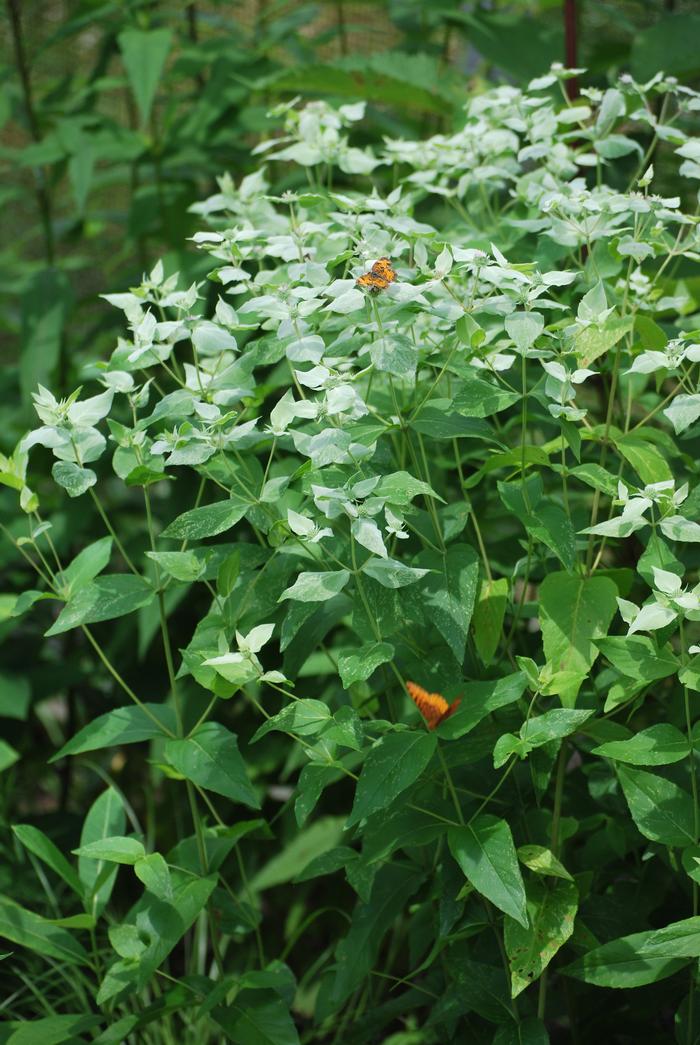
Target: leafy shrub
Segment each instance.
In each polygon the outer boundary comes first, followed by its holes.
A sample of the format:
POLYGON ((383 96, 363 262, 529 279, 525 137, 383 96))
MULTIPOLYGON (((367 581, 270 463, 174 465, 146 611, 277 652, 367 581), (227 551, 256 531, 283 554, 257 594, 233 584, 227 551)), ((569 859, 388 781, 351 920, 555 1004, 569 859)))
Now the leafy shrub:
MULTIPOLYGON (((228 176, 196 210, 204 227, 194 236, 210 280, 185 285, 159 262, 138 287, 105 297, 124 314, 129 333, 85 376, 102 387, 59 400, 43 387, 33 397, 41 425, 23 439, 0 473, 24 513, 6 533, 38 577, 33 587, 3 599, 4 628, 20 642, 29 613, 48 625, 41 655, 50 664, 71 661, 91 698, 76 697, 53 759, 79 777, 91 804, 66 824, 17 822, 32 802, 21 798, 5 850, 17 869, 0 907, 0 931, 15 947, 4 1012, 62 1040, 198 1041, 392 1043, 622 1041, 698 1040, 695 965, 700 940, 696 693, 700 688, 697 453, 700 413, 696 207, 654 192, 656 149, 664 179, 679 160, 684 187, 700 176, 700 139, 689 136, 700 95, 659 74, 643 86, 628 78, 569 104, 563 87, 571 72, 556 67, 523 90, 503 86, 471 98, 462 130, 421 141, 390 139, 376 152, 349 144, 363 106, 288 105, 284 133, 257 151, 305 171, 308 189, 277 191, 263 167, 236 185, 228 176), (122 671, 120 651, 138 641, 145 667, 122 671), (34 468, 49 451, 55 487, 36 486, 34 468), (650 128, 654 137, 645 153, 637 134, 650 128), (95 520, 106 532, 85 542, 95 520)), ((0 751, 7 775, 20 757, 9 734, 0 751)))

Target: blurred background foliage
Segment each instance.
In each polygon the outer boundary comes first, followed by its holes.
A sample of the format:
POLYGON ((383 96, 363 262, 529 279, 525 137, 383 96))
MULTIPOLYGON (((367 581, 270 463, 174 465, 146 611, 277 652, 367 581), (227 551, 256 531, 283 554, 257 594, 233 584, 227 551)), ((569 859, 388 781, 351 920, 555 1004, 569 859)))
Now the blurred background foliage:
POLYGON ((31 422, 30 393, 40 381, 58 392, 74 386, 81 360, 98 356, 113 344, 118 316, 97 294, 126 288, 163 255, 167 266, 195 279, 199 259, 186 242, 197 222, 188 205, 212 191, 216 176, 229 171, 236 181, 249 168, 251 148, 275 126, 268 110, 296 94, 333 100, 369 99, 370 105, 362 133, 369 142, 384 134, 413 136, 451 128, 458 120, 466 90, 485 79, 526 80, 566 57, 564 30, 567 9, 576 22, 575 58, 590 71, 586 82, 603 83, 625 68, 641 81, 660 69, 688 80, 700 75, 700 15, 693 0, 496 0, 487 4, 460 0, 235 0, 172 0, 5 0, 0 97, 2 241, 0 248, 0 407, 3 411, 0 448, 7 449, 31 422))

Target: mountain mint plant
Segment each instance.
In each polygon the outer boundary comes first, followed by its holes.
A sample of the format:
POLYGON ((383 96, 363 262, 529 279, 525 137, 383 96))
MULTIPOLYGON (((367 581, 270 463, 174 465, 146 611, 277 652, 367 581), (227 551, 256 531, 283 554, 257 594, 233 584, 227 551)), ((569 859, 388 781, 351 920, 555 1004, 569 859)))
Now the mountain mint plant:
MULTIPOLYGON (((7 849, 22 878, 0 901, 0 929, 15 977, 5 1014, 21 1022, 36 1003, 20 983, 58 983, 50 1019, 64 1019, 67 1041, 404 1044, 700 1041, 700 826, 697 767, 700 732, 700 280, 698 94, 661 73, 642 85, 628 77, 569 102, 565 82, 578 71, 555 67, 523 90, 506 85, 469 98, 462 127, 421 141, 390 140, 374 151, 349 144, 361 130, 365 104, 290 103, 275 113, 283 131, 257 148, 260 170, 195 205, 200 278, 186 287, 164 258, 137 287, 104 296, 124 317, 123 336, 65 401, 40 387, 33 398, 39 424, 0 465, 6 498, 16 497, 14 576, 35 574, 9 601, 4 628, 41 627, 46 637, 36 656, 69 658, 95 686, 55 742, 55 760, 91 797, 73 830, 53 838, 16 810, 7 849), (119 660, 136 643, 140 659, 158 658, 157 682, 119 660)), ((30 756, 5 744, 4 763, 30 756)))

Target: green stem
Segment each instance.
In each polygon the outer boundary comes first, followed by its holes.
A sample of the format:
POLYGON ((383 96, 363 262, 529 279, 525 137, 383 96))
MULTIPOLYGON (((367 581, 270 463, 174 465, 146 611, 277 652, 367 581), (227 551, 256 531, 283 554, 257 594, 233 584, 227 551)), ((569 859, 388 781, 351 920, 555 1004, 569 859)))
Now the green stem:
MULTIPOLYGON (((696 847, 700 836, 700 807, 698 803, 698 792, 697 773, 689 693, 687 685, 683 684, 684 710, 689 750, 691 787, 693 806, 693 833, 696 847)), ((686 1039, 687 1045, 694 1045, 694 1011, 695 981, 695 967, 691 964, 686 1039)), ((693 879, 692 884, 692 913, 695 917, 698 912, 698 883, 693 879)), ((681 618, 680 627, 681 658, 684 664, 686 660, 686 646, 683 620, 681 618)))
POLYGON ((130 698, 153 723, 158 727, 159 731, 174 739, 176 735, 159 720, 138 697, 121 676, 108 658, 86 625, 82 625, 82 630, 88 639, 103 664, 118 684, 130 698))
MULTIPOLYGON (((554 806, 552 820, 550 838, 550 848, 555 857, 558 857, 560 848, 560 832, 561 814, 567 757, 567 744, 565 739, 561 745, 559 753, 555 786, 554 806)), ((548 969, 545 969, 540 977, 539 986, 537 1017, 544 1022, 546 1007, 548 980, 548 969)))
POLYGON ((94 503, 106 527, 130 570, 137 576, 141 578, 141 575, 134 565, 112 525, 105 511, 99 498, 91 487, 89 492, 94 503))

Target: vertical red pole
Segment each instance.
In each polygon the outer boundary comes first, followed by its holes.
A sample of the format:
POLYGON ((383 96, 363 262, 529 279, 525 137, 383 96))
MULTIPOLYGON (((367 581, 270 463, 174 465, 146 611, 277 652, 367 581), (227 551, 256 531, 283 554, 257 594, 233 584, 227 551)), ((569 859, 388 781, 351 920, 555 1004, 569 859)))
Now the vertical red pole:
MULTIPOLYGON (((565 63, 568 68, 574 68, 578 67, 577 52, 577 19, 576 0, 564 0, 563 7, 565 43, 565 63)), ((567 91, 570 101, 576 99, 579 95, 578 78, 573 78, 566 81, 567 91)))

